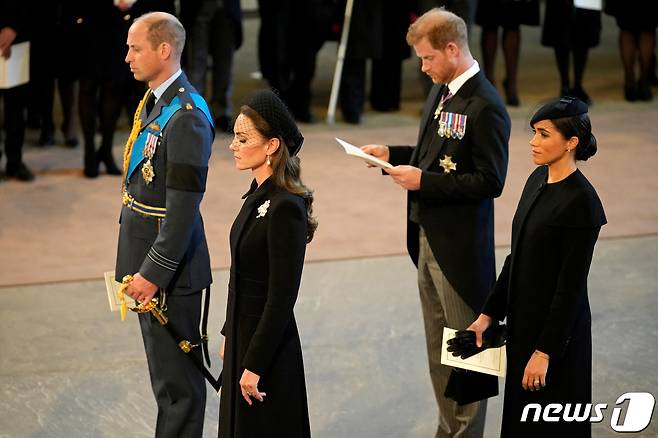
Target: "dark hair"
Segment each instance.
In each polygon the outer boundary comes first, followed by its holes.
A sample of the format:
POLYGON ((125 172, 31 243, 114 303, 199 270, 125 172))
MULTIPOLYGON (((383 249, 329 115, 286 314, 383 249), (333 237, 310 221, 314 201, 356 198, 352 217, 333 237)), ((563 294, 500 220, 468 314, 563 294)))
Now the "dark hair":
POLYGON ((257 112, 249 106, 243 105, 240 109, 240 113, 249 118, 253 123, 257 131, 263 136, 268 139, 275 138, 279 139, 280 145, 276 152, 271 156, 271 165, 273 172, 272 178, 275 185, 293 194, 299 195, 304 199, 307 209, 308 226, 307 227, 307 243, 310 243, 318 226, 318 221, 313 215, 313 191, 304 184, 301 179, 301 171, 300 160, 298 156, 291 156, 284 139, 274 133, 272 128, 266 120, 257 112))
POLYGON ((597 141, 591 131, 591 124, 588 113, 578 115, 550 120, 562 135, 567 140, 573 137, 578 137, 578 143, 575 152, 575 160, 584 161, 597 153, 597 141))

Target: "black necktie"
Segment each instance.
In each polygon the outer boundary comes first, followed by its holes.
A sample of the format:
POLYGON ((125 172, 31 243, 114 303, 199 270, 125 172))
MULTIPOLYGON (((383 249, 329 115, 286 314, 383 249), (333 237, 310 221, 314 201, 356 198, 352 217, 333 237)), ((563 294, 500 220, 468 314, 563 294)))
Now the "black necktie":
POLYGON ((148 116, 151 112, 155 104, 156 99, 155 95, 152 91, 149 95, 145 104, 146 112, 146 116, 148 116))

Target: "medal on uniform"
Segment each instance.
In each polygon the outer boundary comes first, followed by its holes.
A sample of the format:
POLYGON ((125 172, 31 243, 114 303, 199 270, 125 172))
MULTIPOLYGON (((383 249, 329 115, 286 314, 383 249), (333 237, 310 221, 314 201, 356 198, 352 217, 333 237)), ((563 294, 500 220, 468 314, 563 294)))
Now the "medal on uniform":
POLYGON ((437 132, 439 136, 443 137, 444 136, 447 122, 447 113, 442 112, 440 115, 439 124, 439 128, 437 132))
POLYGON ((466 125, 467 115, 463 114, 459 114, 456 132, 457 132, 457 138, 461 140, 464 136, 465 135, 466 125))
POLYGON ((153 180, 155 176, 154 168, 152 164, 152 160, 155 154, 159 139, 159 136, 147 131, 147 137, 144 145, 143 152, 143 156, 147 159, 142 168, 142 172, 143 178, 148 186, 153 180))
POLYGON ((444 154, 444 158, 439 160, 439 162, 440 166, 444 169, 444 173, 449 173, 457 168, 457 163, 453 163, 451 156, 445 155, 444 154))
POLYGON ((445 130, 445 137, 449 139, 452 135, 452 133, 453 113, 446 113, 447 117, 446 125, 445 130))
POLYGON ((143 164, 142 168, 142 172, 143 178, 147 185, 148 185, 152 182, 155 175, 154 173, 154 169, 153 167, 150 159, 146 159, 148 160, 143 164))

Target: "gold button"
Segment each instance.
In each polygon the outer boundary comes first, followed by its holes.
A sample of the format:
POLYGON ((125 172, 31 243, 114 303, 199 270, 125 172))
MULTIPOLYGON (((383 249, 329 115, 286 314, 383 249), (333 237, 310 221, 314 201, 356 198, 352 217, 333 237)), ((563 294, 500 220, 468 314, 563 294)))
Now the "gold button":
POLYGON ((126 16, 125 14, 123 18, 125 22, 126 21, 127 21, 131 19, 131 18, 130 14, 126 14, 126 16))
POLYGON ((182 87, 177 90, 181 93, 183 93, 185 90, 186 89, 182 87))
POLYGON ((77 24, 79 24, 83 23, 83 19, 82 18, 78 18, 76 21, 77 24))
POLYGON ((186 109, 188 110, 192 110, 193 108, 193 106, 189 103, 188 102, 185 106, 186 109))

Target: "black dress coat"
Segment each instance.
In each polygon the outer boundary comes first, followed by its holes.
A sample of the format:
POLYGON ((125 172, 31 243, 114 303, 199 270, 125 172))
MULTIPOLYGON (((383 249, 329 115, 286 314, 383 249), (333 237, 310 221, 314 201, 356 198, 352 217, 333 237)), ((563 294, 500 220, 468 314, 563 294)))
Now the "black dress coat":
POLYGON ((300 284, 307 240, 307 209, 303 199, 277 187, 269 177, 258 188, 254 180, 241 210, 235 220, 230 233, 231 265, 226 319, 222 332, 225 336, 225 347, 220 408, 219 437, 230 438, 253 437, 310 437, 310 429, 301 345, 293 310, 300 284), (255 401, 250 407, 241 395, 239 382, 245 368, 260 376, 259 391, 267 393, 263 402, 255 401))
POLYGON ((574 6, 573 0, 551 0, 546 2, 542 31, 541 44, 548 47, 573 49, 578 48, 590 48, 598 46, 600 40, 601 26, 601 11, 578 8, 574 6))
POLYGON ((591 316, 587 290, 587 279, 594 247, 600 228, 606 221, 602 205, 594 188, 578 170, 560 182, 547 184, 547 168, 542 166, 533 172, 526 183, 513 220, 511 253, 507 257, 494 288, 482 312, 499 320, 507 319, 508 332, 507 349, 507 372, 501 436, 587 437, 591 436, 590 422, 519 422, 524 406, 529 403, 591 403, 591 316), (535 349, 547 353, 550 357, 545 387, 538 391, 525 391, 520 384, 528 361, 535 349))
MULTIPOLYGON (((394 165, 409 164, 422 169, 420 190, 408 192, 408 199, 417 201, 419 221, 425 232, 434 256, 452 286, 475 312, 479 312, 495 280, 494 229, 494 198, 501 194, 507 172, 510 119, 497 92, 481 71, 463 84, 443 110, 467 115, 466 131, 462 139, 440 137, 427 148, 428 137, 436 135, 438 121, 434 119, 434 111, 444 87, 434 85, 426 101, 418 137, 418 146, 390 146, 390 163, 394 165), (457 168, 447 174, 438 161, 446 155, 451 156, 457 168)), ((417 265, 419 250, 419 224, 408 219, 407 228, 407 247, 413 262, 417 265)))

